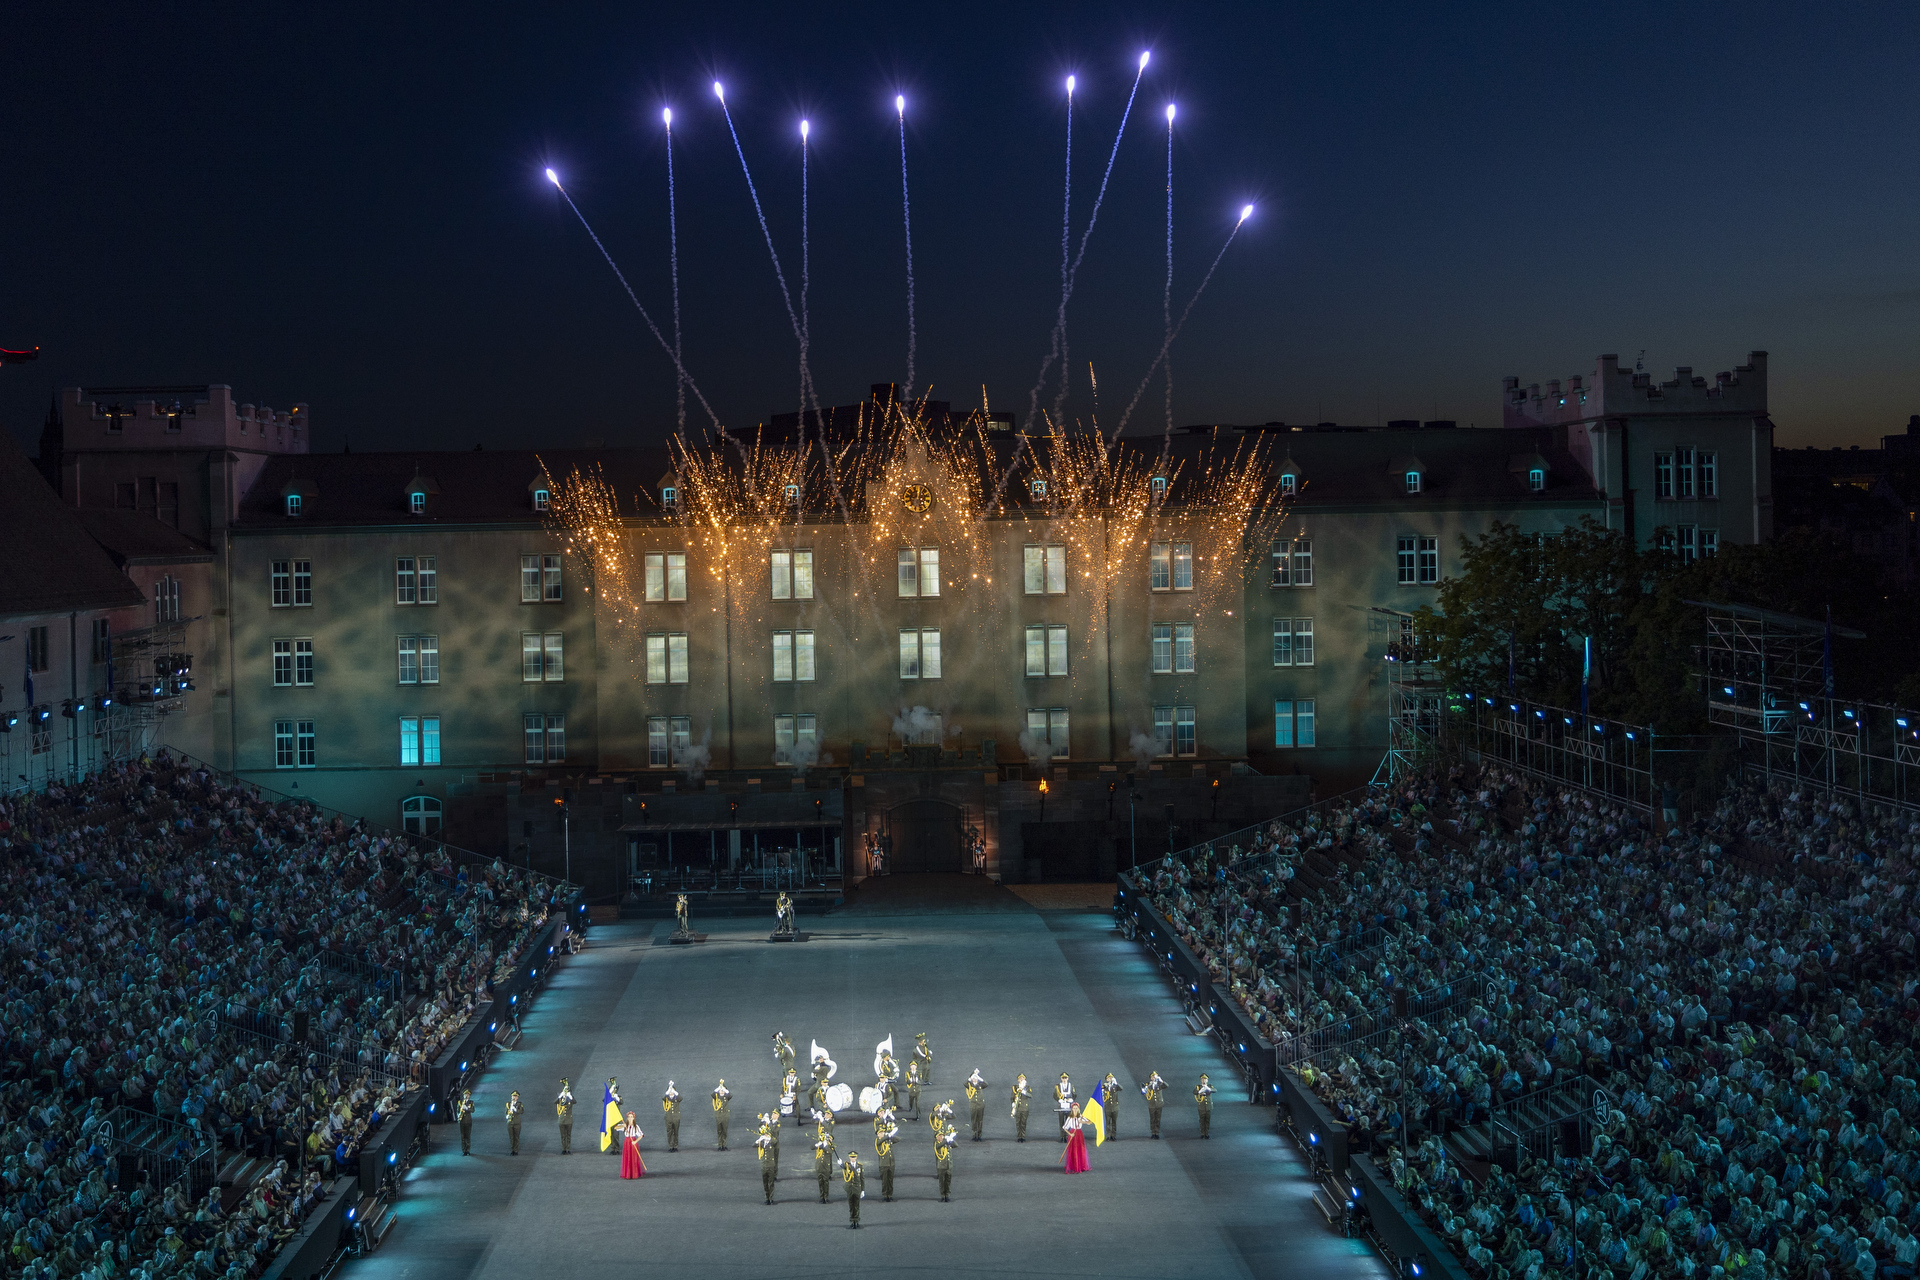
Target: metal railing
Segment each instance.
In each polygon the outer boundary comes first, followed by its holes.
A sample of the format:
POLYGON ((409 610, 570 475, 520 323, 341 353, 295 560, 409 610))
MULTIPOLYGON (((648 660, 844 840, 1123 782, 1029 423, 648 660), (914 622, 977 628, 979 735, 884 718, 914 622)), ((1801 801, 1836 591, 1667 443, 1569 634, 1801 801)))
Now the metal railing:
POLYGON ((185 1180, 190 1201, 200 1199, 218 1180, 219 1167, 217 1142, 190 1124, 124 1106, 115 1108, 100 1125, 100 1136, 116 1155, 135 1157, 145 1174, 161 1189, 185 1180))
POLYGON ((1657 800, 1652 771, 1656 735, 1651 728, 1509 696, 1465 692, 1449 697, 1443 719, 1445 749, 1482 765, 1498 765, 1541 779, 1594 792, 1649 813, 1657 800))
POLYGON ((1491 1136, 1496 1149, 1511 1143, 1517 1169, 1522 1153, 1535 1160, 1544 1160, 1556 1153, 1561 1126, 1574 1121, 1581 1123, 1580 1146, 1586 1148, 1591 1124, 1611 1110, 1611 1100, 1603 1086, 1583 1075, 1551 1084, 1493 1108, 1490 1123, 1491 1136))
POLYGON ((1393 1032, 1417 1021, 1427 1021, 1473 1001, 1478 989, 1475 980, 1465 976, 1409 998, 1403 1010, 1387 1009, 1362 1014, 1318 1027, 1275 1042, 1276 1064, 1281 1069, 1311 1064, 1319 1067, 1330 1056, 1382 1041, 1393 1032))
MULTIPOLYGON (((1324 799, 1277 814, 1223 835, 1196 842, 1175 852, 1175 861, 1187 861, 1196 851, 1231 847, 1237 843, 1250 845, 1256 836, 1263 836, 1271 823, 1297 821, 1301 815, 1352 803, 1358 797, 1364 797, 1379 790, 1372 784, 1367 784, 1324 799)), ((1244 857, 1232 867, 1253 870, 1278 860, 1277 854, 1271 851, 1258 855, 1244 857)), ((1154 859, 1139 865, 1136 870, 1150 875, 1154 859)))

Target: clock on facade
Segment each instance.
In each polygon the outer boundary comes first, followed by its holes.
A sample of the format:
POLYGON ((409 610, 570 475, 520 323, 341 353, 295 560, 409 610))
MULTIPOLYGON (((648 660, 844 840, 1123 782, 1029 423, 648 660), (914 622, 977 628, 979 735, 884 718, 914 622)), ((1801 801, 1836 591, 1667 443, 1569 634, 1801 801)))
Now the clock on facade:
POLYGON ((902 494, 903 505, 910 513, 921 514, 929 511, 934 502, 934 494, 929 486, 922 484, 912 484, 905 487, 902 494))

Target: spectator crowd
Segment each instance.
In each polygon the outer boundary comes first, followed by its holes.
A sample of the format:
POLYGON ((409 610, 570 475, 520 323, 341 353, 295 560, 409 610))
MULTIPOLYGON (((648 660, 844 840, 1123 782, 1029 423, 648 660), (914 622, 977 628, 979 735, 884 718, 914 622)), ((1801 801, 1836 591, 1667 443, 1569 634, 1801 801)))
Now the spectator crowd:
POLYGON ((1248 846, 1165 859, 1149 885, 1156 906, 1311 1089, 1348 1125, 1352 1151, 1370 1151, 1472 1275, 1489 1279, 1912 1280, 1920 1230, 1920 997, 1913 890, 1920 826, 1914 814, 1752 781, 1731 784, 1715 807, 1684 822, 1658 824, 1599 797, 1496 771, 1476 772, 1454 765, 1265 827, 1248 846), (1487 1148, 1460 1142, 1505 1102, 1584 1079, 1606 1091, 1576 1150, 1522 1148, 1517 1160, 1486 1160, 1487 1148))
POLYGON ((553 883, 503 865, 456 866, 444 848, 370 830, 302 802, 264 800, 245 784, 164 757, 114 766, 79 783, 0 798, 0 1224, 5 1273, 35 1280, 152 1280, 172 1276, 238 1280, 259 1275, 322 1197, 329 1177, 352 1170, 363 1141, 425 1081, 427 1067, 545 923, 553 883), (115 1143, 148 1115, 171 1122, 183 1149, 210 1148, 221 1165, 247 1160, 261 1174, 245 1187, 192 1189, 188 1179, 121 1185, 115 1143))

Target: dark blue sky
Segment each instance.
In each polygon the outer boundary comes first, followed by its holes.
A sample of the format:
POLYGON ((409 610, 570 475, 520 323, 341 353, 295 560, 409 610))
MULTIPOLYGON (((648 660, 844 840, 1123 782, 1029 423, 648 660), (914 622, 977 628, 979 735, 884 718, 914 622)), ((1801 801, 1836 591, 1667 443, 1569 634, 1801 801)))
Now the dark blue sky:
MULTIPOLYGON (((1083 228, 1140 48, 1154 51, 1069 313, 1076 416, 1092 412, 1086 362, 1101 376, 1101 422, 1111 426, 1160 344, 1166 101, 1176 100, 1176 311, 1248 199, 1258 204, 1174 350, 1179 421, 1497 419, 1502 375, 1533 381, 1587 371, 1600 351, 1710 374, 1769 349, 1780 443, 1866 443, 1920 411, 1916 50, 1920 12, 1909 5, 1375 6, 704 5, 447 6, 434 16, 327 7, 27 6, 10 15, 1 54, 0 346, 43 345, 39 364, 0 370, 0 422, 31 439, 55 383, 229 381, 244 401, 313 404, 316 448, 394 448, 657 440, 673 421, 672 370, 540 169, 557 168, 658 319, 668 316, 665 174, 658 109, 674 106, 687 364, 727 421, 751 423, 796 402, 795 347, 730 141, 708 86, 721 77, 791 280, 798 277, 798 117, 812 119, 812 303, 815 380, 830 403, 905 372, 904 275, 893 93, 908 94, 920 375, 941 396, 1025 411, 1058 298, 1064 75, 1076 73, 1074 227, 1083 228)), ((1157 386, 1135 421, 1161 421, 1157 386)))

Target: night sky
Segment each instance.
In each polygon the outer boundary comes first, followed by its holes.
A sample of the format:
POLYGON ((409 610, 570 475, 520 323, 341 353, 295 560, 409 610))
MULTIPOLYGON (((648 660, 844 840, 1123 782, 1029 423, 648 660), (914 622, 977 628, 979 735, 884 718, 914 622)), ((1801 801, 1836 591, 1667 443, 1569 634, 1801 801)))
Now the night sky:
MULTIPOLYGON (((906 373, 905 277, 894 93, 907 95, 920 379, 939 397, 1025 412, 1059 296, 1065 74, 1075 73, 1073 225, 1079 243, 1141 48, 1153 49, 1070 310, 1071 416, 1114 424, 1161 343, 1166 102, 1175 100, 1175 313, 1249 201, 1257 203, 1174 350, 1176 420, 1374 423, 1404 416, 1495 423, 1503 374, 1531 382, 1588 371, 1600 351, 1710 375, 1767 348, 1779 444, 1868 444, 1920 412, 1917 9, 1912 5, 1570 5, 765 6, 723 2, 679 5, 463 5, 428 15, 329 6, 37 5, 14 9, 0 44, 0 347, 43 346, 38 364, 0 369, 0 419, 31 447, 55 384, 230 382, 243 402, 312 405, 317 449, 657 443, 674 425, 673 372, 581 228, 540 174, 555 167, 658 321, 670 323, 663 104, 673 106, 686 363, 725 421, 746 425, 797 406, 796 346, 711 81, 721 79, 791 284, 799 278, 799 117, 811 119, 812 323, 815 381, 829 404, 906 373)), ((1158 384, 1132 420, 1145 429, 1165 421, 1158 384)))

